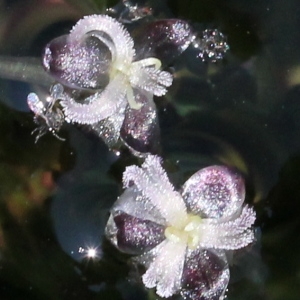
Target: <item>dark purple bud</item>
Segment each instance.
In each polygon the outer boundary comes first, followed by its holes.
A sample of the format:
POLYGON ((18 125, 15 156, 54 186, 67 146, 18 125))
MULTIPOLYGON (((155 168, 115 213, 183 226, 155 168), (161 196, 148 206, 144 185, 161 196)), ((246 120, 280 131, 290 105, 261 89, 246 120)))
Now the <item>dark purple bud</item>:
POLYGON ((182 276, 182 287, 181 294, 185 299, 198 300, 219 300, 225 291, 229 281, 229 270, 226 261, 214 253, 208 250, 198 250, 200 251, 195 251, 186 259, 182 276))
POLYGON ((244 202, 245 194, 244 182, 239 173, 232 169, 222 166, 210 166, 197 172, 187 180, 182 189, 182 195, 186 203, 188 210, 195 214, 199 214, 203 217, 208 218, 215 218, 228 217, 236 213, 243 203, 244 202))
POLYGON ((192 41, 193 41, 194 37, 191 26, 185 21, 178 19, 168 19, 164 20, 160 20, 149 23, 137 29, 132 33, 137 51, 136 61, 146 57, 155 57, 161 60, 164 66, 172 61, 184 51, 185 51, 192 41))
POLYGON ((59 82, 74 89, 99 89, 105 87, 109 81, 109 69, 111 61, 111 54, 107 47, 98 39, 90 35, 85 40, 80 43, 72 44, 67 41, 68 35, 63 35, 51 41, 46 47, 43 54, 43 67, 59 82))
POLYGON ((125 113, 125 118, 122 127, 120 131, 120 135, 125 144, 134 151, 138 155, 140 152, 141 154, 148 153, 157 153, 159 144, 159 137, 160 135, 155 105, 152 98, 153 96, 139 90, 135 89, 134 94, 136 102, 144 104, 140 109, 133 109, 128 106, 125 113))
POLYGON ((158 224, 154 222, 147 220, 143 220, 132 216, 123 212, 114 216, 114 221, 116 225, 117 229, 117 240, 118 248, 122 251, 126 253, 131 254, 138 255, 150 250, 160 243, 165 239, 164 232, 164 226, 158 224))

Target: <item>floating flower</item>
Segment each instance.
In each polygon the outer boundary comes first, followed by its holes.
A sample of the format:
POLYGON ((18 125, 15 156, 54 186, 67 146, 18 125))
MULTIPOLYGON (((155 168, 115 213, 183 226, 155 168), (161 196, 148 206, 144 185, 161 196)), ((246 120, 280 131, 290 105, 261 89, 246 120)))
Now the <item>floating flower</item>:
MULTIPOLYGON (((120 138, 125 145, 136 155, 143 155, 157 152, 159 140, 159 131, 156 108, 153 96, 164 96, 173 79, 171 74, 161 69, 168 65, 192 44, 199 49, 199 53, 205 52, 208 48, 211 54, 217 47, 219 52, 226 51, 226 41, 222 42, 222 37, 218 39, 218 43, 212 42, 208 34, 199 39, 188 22, 180 19, 170 19, 142 22, 129 34, 124 25, 112 17, 105 15, 91 15, 79 20, 69 34, 58 37, 48 43, 45 48, 43 55, 43 65, 46 71, 58 82, 63 86, 63 93, 59 101, 65 121, 88 125, 101 136, 110 147, 114 147, 120 138), (203 39, 210 41, 208 45, 203 39)), ((129 8, 129 24, 137 19, 143 19, 143 13, 150 14, 149 8, 136 6, 132 7, 130 3, 125 2, 126 12, 129 8)), ((119 19, 122 20, 122 11, 119 19)))
POLYGON ((144 105, 147 109, 154 106, 153 95, 162 96, 167 92, 167 88, 172 84, 172 76, 169 72, 161 71, 161 61, 154 57, 149 57, 135 61, 135 52, 133 40, 123 25, 116 20, 106 15, 92 15, 84 18, 75 25, 69 35, 62 36, 55 39, 46 46, 43 59, 43 64, 46 70, 58 81, 72 90, 89 90, 88 96, 76 96, 72 93, 65 92, 61 102, 66 120, 77 123, 92 125, 102 122, 103 128, 107 128, 107 121, 114 127, 113 133, 118 136, 126 114, 130 110, 140 110, 144 105))
POLYGON ((157 294, 162 297, 168 297, 180 292, 182 296, 192 299, 223 299, 230 275, 226 255, 226 250, 235 250, 246 246, 254 241, 254 234, 251 227, 255 220, 255 212, 247 205, 243 205, 245 194, 243 179, 236 173, 226 167, 220 166, 213 166, 202 169, 190 177, 183 186, 180 192, 176 191, 169 181, 165 172, 162 168, 160 158, 156 156, 148 156, 141 167, 133 166, 127 167, 123 175, 125 191, 119 198, 111 210, 111 214, 106 229, 106 235, 119 250, 130 254, 139 255, 135 259, 146 267, 146 271, 142 278, 143 282, 147 288, 156 288, 157 294))

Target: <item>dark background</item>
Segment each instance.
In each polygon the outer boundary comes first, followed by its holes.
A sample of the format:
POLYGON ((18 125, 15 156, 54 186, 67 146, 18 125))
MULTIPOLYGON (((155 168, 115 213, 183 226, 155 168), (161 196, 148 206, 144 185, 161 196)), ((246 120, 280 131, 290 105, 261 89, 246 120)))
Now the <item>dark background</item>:
MULTIPOLYGON (((224 164, 236 167, 245 177, 247 194, 246 202, 251 203, 257 212, 256 233, 257 240, 254 246, 237 252, 232 258, 231 277, 227 295, 227 300, 298 300, 300 293, 300 84, 300 3, 296 0, 252 0, 215 0, 179 0, 161 1, 149 0, 144 4, 152 6, 154 17, 175 17, 190 21, 196 32, 215 27, 227 35, 230 50, 223 61, 215 63, 201 61, 197 56, 197 51, 191 47, 169 66, 175 73, 174 83, 165 97, 156 99, 161 130, 161 151, 170 179, 179 187, 192 173, 207 165, 224 164)), ((31 133, 35 125, 26 103, 27 94, 46 85, 42 78, 30 84, 17 80, 10 80, 13 74, 22 74, 22 67, 15 62, 7 64, 12 56, 23 62, 28 57, 39 57, 43 47, 53 38, 69 31, 73 24, 84 15, 105 12, 105 8, 115 6, 117 1, 43 0, 0 1, 0 73, 3 78, 0 82, 0 299, 129 299, 158 299, 154 292, 145 290, 137 273, 127 261, 128 257, 119 253, 103 237, 109 209, 122 190, 121 176, 125 166, 141 162, 125 150, 118 157, 94 134, 76 126, 65 126, 60 134, 67 139, 63 143, 48 133, 35 144, 31 133), (90 261, 81 250, 97 246, 98 257, 90 261)))

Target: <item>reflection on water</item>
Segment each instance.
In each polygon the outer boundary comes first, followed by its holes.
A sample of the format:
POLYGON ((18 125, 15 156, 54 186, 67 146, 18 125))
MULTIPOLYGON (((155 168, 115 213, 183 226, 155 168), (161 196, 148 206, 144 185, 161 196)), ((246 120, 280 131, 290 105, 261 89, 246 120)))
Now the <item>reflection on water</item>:
MULTIPOLYGON (((161 130, 161 151, 170 179, 179 187, 189 176, 202 167, 213 164, 224 164, 238 167, 246 179, 247 203, 253 203, 258 215, 255 245, 231 257, 231 279, 227 299, 299 299, 299 227, 300 113, 299 62, 300 42, 298 18, 300 6, 296 0, 290 0, 283 6, 280 0, 251 2, 245 0, 219 1, 152 1, 141 1, 154 7, 154 16, 179 16, 191 21, 196 28, 215 27, 227 34, 231 50, 224 61, 215 64, 199 62, 194 49, 189 49, 171 65, 176 80, 165 98, 156 100, 161 130)), ((144 289, 137 270, 128 264, 128 257, 116 251, 102 236, 109 209, 121 192, 121 175, 126 166, 141 162, 124 150, 119 153, 110 152, 104 143, 83 127, 64 126, 62 132, 64 143, 47 134, 35 144, 31 133, 35 126, 26 106, 28 91, 45 91, 43 85, 45 79, 27 73, 26 84, 10 73, 16 67, 3 56, 38 57, 44 45, 51 39, 68 31, 72 25, 85 14, 102 11, 105 6, 113 6, 117 1, 47 1, 1 1, 0 74, 7 78, 0 81, 0 178, 1 182, 0 223, 0 298, 8 299, 157 299, 154 293, 144 289), (84 255, 90 247, 97 247, 99 256, 93 259, 84 255), (46 8, 48 13, 41 13, 46 8)))

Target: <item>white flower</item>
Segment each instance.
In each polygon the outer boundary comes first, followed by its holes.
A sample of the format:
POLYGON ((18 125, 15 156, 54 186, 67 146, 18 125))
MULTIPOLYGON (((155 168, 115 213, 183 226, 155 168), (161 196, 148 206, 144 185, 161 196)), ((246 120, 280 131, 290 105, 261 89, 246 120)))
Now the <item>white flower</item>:
POLYGON ((146 287, 151 288, 156 287, 157 294, 162 297, 168 297, 180 292, 183 296, 192 299, 223 299, 229 280, 229 271, 225 250, 235 250, 246 246, 254 240, 254 234, 251 227, 255 220, 255 213, 253 209, 243 204, 245 194, 243 181, 240 176, 228 168, 220 166, 213 166, 202 169, 189 178, 182 188, 181 193, 175 190, 161 166, 160 158, 156 156, 148 156, 141 167, 131 166, 126 169, 123 176, 125 191, 120 197, 112 208, 106 231, 108 237, 117 248, 124 252, 132 254, 139 254, 137 261, 145 266, 147 270, 142 278, 146 287))
POLYGON ((132 109, 140 109, 143 104, 137 101, 139 95, 147 97, 149 101, 153 101, 153 95, 162 96, 167 92, 166 88, 172 84, 172 75, 165 71, 160 71, 161 63, 159 59, 152 57, 134 61, 135 55, 134 42, 122 24, 107 15, 91 15, 83 18, 74 26, 69 35, 55 39, 46 47, 43 62, 45 68, 62 83, 73 88, 97 89, 98 90, 82 102, 75 100, 71 94, 65 93, 65 98, 60 101, 67 121, 85 124, 94 124, 104 119, 120 114, 124 117, 124 111, 128 103, 132 109), (101 84, 105 82, 107 76, 109 82, 101 88, 101 84))

